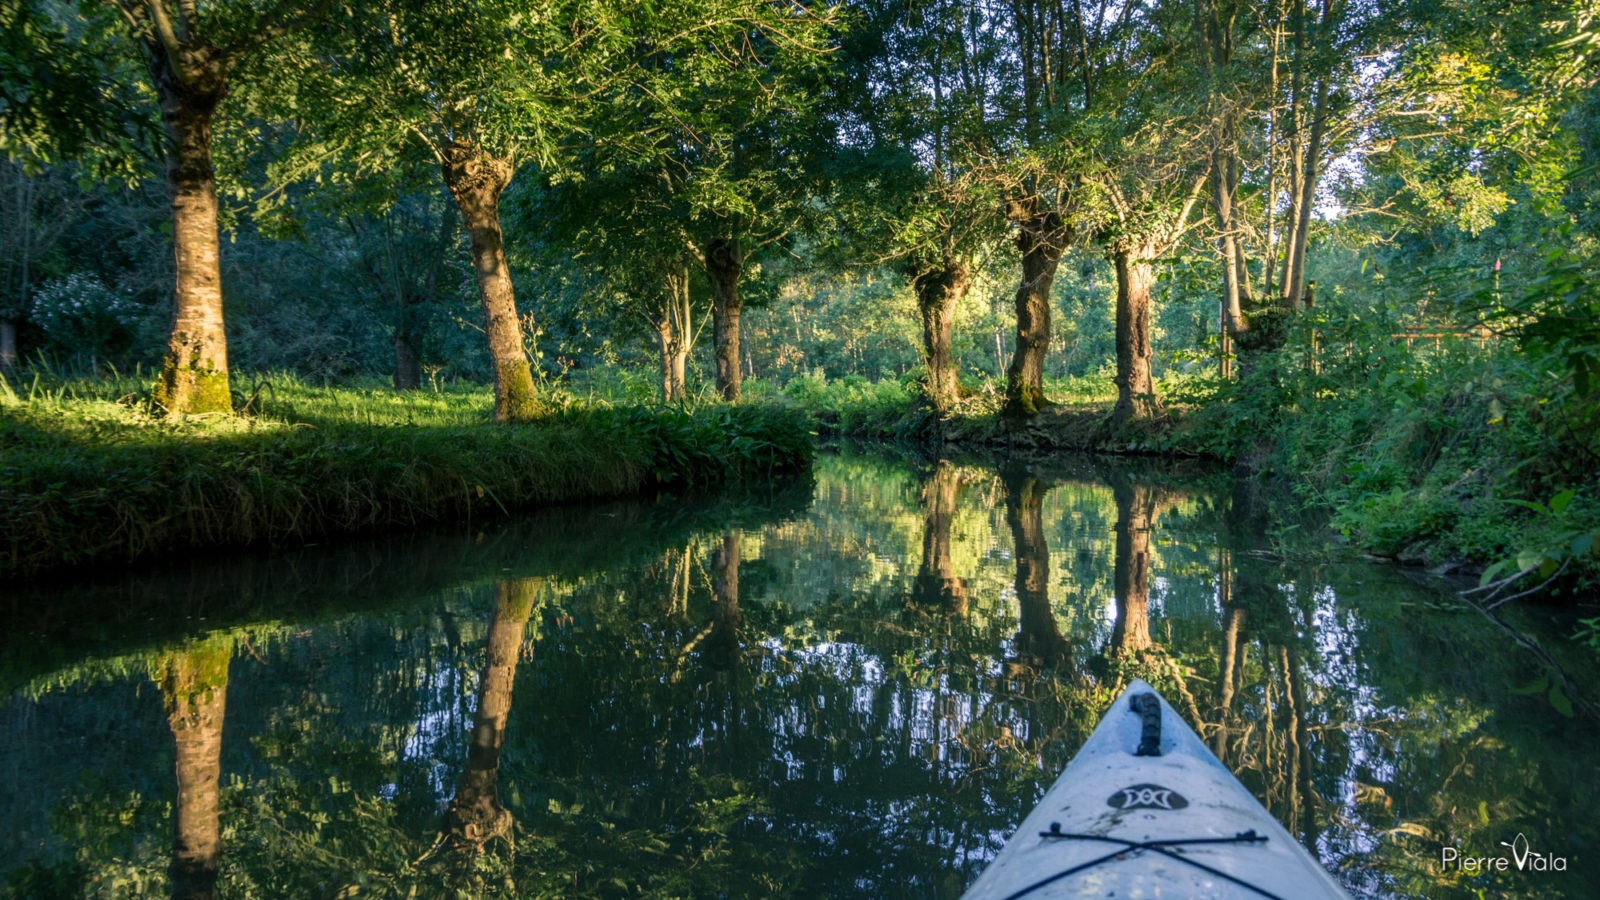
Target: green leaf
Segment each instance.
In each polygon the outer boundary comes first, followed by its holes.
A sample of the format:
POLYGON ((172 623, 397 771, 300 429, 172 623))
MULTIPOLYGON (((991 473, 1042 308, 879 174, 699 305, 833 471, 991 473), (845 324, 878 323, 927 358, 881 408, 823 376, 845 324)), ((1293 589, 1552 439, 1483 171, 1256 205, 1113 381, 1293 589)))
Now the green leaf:
POLYGON ((1569 489, 1555 496, 1549 503, 1549 509, 1552 514, 1557 516, 1561 516, 1576 494, 1576 489, 1569 489))
POLYGON ((1595 544, 1596 538, 1596 532, 1581 533, 1570 542, 1570 549, 1573 557, 1580 557, 1588 554, 1595 544))
POLYGON ((1502 560, 1487 567, 1480 577, 1479 587, 1485 586, 1489 583, 1509 566, 1511 560, 1502 560))
POLYGON ((1573 718, 1574 712, 1570 700, 1565 696, 1558 685, 1552 685, 1548 695, 1549 701, 1558 713, 1567 718, 1573 718))

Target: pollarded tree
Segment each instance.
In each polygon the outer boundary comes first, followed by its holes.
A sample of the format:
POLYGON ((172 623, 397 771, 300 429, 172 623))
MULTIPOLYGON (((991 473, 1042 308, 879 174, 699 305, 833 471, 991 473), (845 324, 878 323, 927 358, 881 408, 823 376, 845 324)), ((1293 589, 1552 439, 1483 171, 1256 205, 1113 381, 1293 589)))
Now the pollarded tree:
POLYGON ((956 308, 972 286, 972 258, 997 240, 1002 228, 1000 195, 986 170, 1008 127, 997 99, 1010 92, 1016 69, 1004 52, 1006 18, 980 7, 944 0, 927 4, 855 4, 830 95, 830 114, 841 146, 830 209, 835 214, 835 230, 858 260, 899 268, 911 282, 921 319, 926 395, 936 409, 948 409, 960 396, 958 370, 951 343, 956 308))
MULTIPOLYGON (((62 25, 54 31, 70 44, 76 57, 130 52, 141 57, 159 108, 165 147, 166 179, 171 201, 176 278, 173 321, 155 398, 171 416, 231 411, 219 251, 217 181, 213 161, 213 138, 218 112, 236 81, 236 70, 260 56, 263 47, 305 23, 326 6, 285 0, 271 4, 246 0, 113 0, 104 4, 79 3, 75 21, 61 10, 50 11, 62 25)), ((112 120, 84 121, 120 112, 116 107, 98 110, 87 101, 71 116, 35 108, 32 134, 53 129, 71 132, 71 150, 90 155, 108 144, 126 146, 125 135, 139 123, 112 120)), ((25 3, 15 28, 49 19, 44 12, 25 3)), ((33 82, 51 90, 48 73, 58 61, 40 58, 33 82)), ((7 145, 18 139, 15 121, 7 121, 7 145)), ((31 33, 43 34, 53 29, 36 25, 31 33)))
POLYGON ((275 179, 348 182, 390 172, 408 175, 419 155, 432 164, 453 198, 467 236, 484 317, 483 325, 493 368, 496 422, 527 421, 535 414, 534 386, 500 226, 499 201, 523 160, 549 157, 562 136, 577 130, 576 113, 594 68, 604 71, 618 55, 624 27, 611 5, 578 1, 552 4, 536 15, 517 2, 396 2, 364 4, 347 16, 329 19, 306 32, 295 56, 296 66, 274 104, 299 125, 304 137, 275 168, 275 179), (594 28, 583 26, 593 12, 594 28))
MULTIPOLYGON (((611 138, 587 158, 584 177, 626 181, 629 210, 622 215, 682 248, 667 254, 676 259, 684 249, 706 276, 711 293, 716 387, 723 399, 736 402, 741 396, 741 284, 757 259, 787 246, 814 211, 818 174, 814 163, 825 145, 816 116, 821 77, 829 64, 837 18, 833 9, 813 4, 772 4, 755 0, 729 0, 719 14, 687 39, 661 43, 641 61, 638 77, 625 93, 636 100, 610 122, 611 138), (641 131, 659 136, 651 141, 618 140, 615 135, 641 131)), ((668 259, 665 271, 676 272, 677 262, 668 259)))
POLYGON ((1184 89, 1188 73, 1187 10, 1176 3, 1157 4, 1131 17, 1124 30, 1102 59, 1099 86, 1073 133, 1092 161, 1082 171, 1083 184, 1095 199, 1096 239, 1113 263, 1117 280, 1116 331, 1118 399, 1111 420, 1117 426, 1153 416, 1161 407, 1154 389, 1150 327, 1153 314, 1151 293, 1157 261, 1173 250, 1197 219, 1193 214, 1207 180, 1210 162, 1198 122, 1198 110, 1184 89))
POLYGON ((1080 120, 1106 105, 1106 92, 1121 89, 1132 74, 1123 63, 1140 30, 1144 3, 1084 3, 1073 0, 1014 0, 1010 9, 1010 31, 1018 64, 1020 89, 1008 111, 1016 126, 994 168, 994 177, 1007 195, 1006 214, 1016 227, 1023 272, 1016 295, 1017 349, 1008 370, 1007 413, 1028 417, 1052 402, 1043 393, 1044 364, 1051 340, 1050 291, 1064 250, 1094 223, 1093 198, 1085 195, 1086 175, 1097 168, 1081 131, 1080 120))
POLYGON ((296 87, 279 100, 314 134, 279 171, 282 178, 303 178, 320 171, 327 159, 338 157, 333 174, 383 172, 405 156, 421 153, 430 158, 456 201, 467 234, 485 314, 485 331, 495 371, 495 420, 524 422, 535 414, 533 383, 501 228, 500 199, 523 164, 535 159, 548 169, 563 166, 567 151, 611 141, 645 157, 669 135, 680 95, 659 91, 659 59, 713 42, 706 52, 732 50, 751 44, 761 17, 806 19, 804 7, 779 9, 747 0, 658 4, 642 0, 559 0, 534 6, 512 0, 392 2, 364 4, 356 14, 318 29, 304 47, 296 87), (742 35, 739 41, 714 42, 728 32, 742 35))

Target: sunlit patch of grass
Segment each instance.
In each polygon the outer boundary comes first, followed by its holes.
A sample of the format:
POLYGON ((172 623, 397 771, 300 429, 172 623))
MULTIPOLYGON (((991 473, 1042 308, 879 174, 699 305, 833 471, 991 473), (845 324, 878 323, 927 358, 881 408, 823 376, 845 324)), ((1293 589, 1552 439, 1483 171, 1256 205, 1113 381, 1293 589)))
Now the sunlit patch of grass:
POLYGON ((174 423, 153 414, 142 402, 142 386, 125 377, 32 384, 0 409, 0 516, 6 524, 0 551, 0 571, 27 572, 73 563, 179 554, 212 547, 303 542, 331 535, 415 526, 479 515, 501 515, 533 505, 631 494, 658 485, 719 482, 798 468, 810 458, 809 423, 800 413, 766 406, 712 406, 696 412, 571 404, 527 426, 498 426, 490 422, 491 394, 487 387, 398 394, 375 386, 316 388, 289 377, 269 378, 251 387, 248 415, 197 417, 174 423))

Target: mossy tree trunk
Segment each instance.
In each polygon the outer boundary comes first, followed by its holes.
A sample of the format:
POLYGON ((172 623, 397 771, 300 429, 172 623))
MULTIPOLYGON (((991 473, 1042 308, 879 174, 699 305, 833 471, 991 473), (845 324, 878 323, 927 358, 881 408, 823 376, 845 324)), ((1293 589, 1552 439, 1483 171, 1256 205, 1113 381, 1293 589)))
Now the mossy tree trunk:
POLYGON ((1114 585, 1118 615, 1111 639, 1111 649, 1118 654, 1129 654, 1148 649, 1152 646, 1149 627, 1148 608, 1150 572, 1150 531, 1155 516, 1156 494, 1152 486, 1120 476, 1112 480, 1113 492, 1118 514, 1115 531, 1114 585))
POLYGON ((941 460, 923 487, 922 494, 924 511, 923 552, 921 565, 912 587, 912 601, 921 605, 940 609, 950 615, 963 616, 968 612, 969 590, 966 580, 956 576, 951 550, 951 529, 966 482, 950 463, 941 460))
POLYGON ((717 669, 731 668, 739 658, 741 647, 738 631, 741 620, 739 605, 739 567, 741 559, 741 532, 731 531, 724 535, 712 555, 714 605, 712 622, 703 646, 704 658, 708 666, 717 669))
POLYGON ((498 792, 499 765, 511 703, 515 674, 525 636, 526 625, 536 605, 542 580, 526 578, 499 581, 496 586, 496 603, 487 643, 487 658, 470 739, 465 771, 446 813, 446 834, 458 845, 475 849, 496 838, 509 836, 513 822, 511 814, 502 806, 498 792))
POLYGON ((956 306, 966 294, 971 284, 970 269, 965 261, 946 256, 937 264, 917 273, 912 281, 921 315, 924 348, 927 371, 925 385, 928 396, 935 408, 942 411, 951 408, 960 397, 959 377, 952 350, 952 331, 956 306))
POLYGON ((1113 424, 1120 427, 1134 421, 1152 419, 1160 410, 1152 375, 1152 349, 1150 335, 1152 312, 1151 289, 1153 274, 1151 255, 1144 247, 1118 247, 1112 254, 1116 272, 1117 294, 1115 323, 1116 333, 1118 399, 1112 413, 1113 424))
POLYGON ((525 422, 534 418, 536 404, 530 364, 523 341, 522 325, 517 312, 499 218, 499 199, 515 174, 511 159, 494 156, 472 141, 459 140, 446 145, 441 152, 441 173, 454 198, 469 238, 471 256, 484 312, 484 328, 494 370, 495 399, 493 416, 496 422, 525 422))
POLYGON ((1072 234, 1056 213, 1041 213, 1031 209, 1023 213, 1024 204, 1013 204, 1010 215, 1019 225, 1017 241, 1022 260, 1022 280, 1015 294, 1017 337, 1015 351, 1007 372, 1007 397, 1005 412, 1012 416, 1030 416, 1051 405, 1043 391, 1044 366, 1051 337, 1051 313, 1050 292, 1060 259, 1072 234))
POLYGON ((703 249, 703 260, 710 284, 713 302, 714 349, 716 364, 716 388, 724 400, 737 402, 741 395, 740 323, 742 308, 739 286, 743 263, 739 241, 728 238, 715 238, 706 242, 703 249))
POLYGON ((222 739, 231 646, 203 645, 164 657, 159 678, 169 725, 175 741, 175 771, 177 790, 173 816, 174 830, 173 857, 169 869, 174 900, 212 900, 217 897, 216 885, 222 850, 220 822, 220 778, 222 739))
POLYGON ((1005 478, 1006 518, 1013 537, 1015 562, 1015 587, 1019 608, 1019 629, 1016 640, 1017 653, 1047 667, 1068 656, 1068 644, 1062 636, 1049 599, 1050 558, 1042 520, 1042 501, 1047 490, 1035 477, 1013 472, 1005 478))
POLYGON ((166 144, 166 179, 171 203, 176 276, 172 324, 155 397, 171 418, 198 413, 228 413, 232 411, 219 255, 218 211, 212 155, 213 117, 227 90, 229 58, 221 49, 202 42, 144 40, 147 62, 159 101, 166 144))

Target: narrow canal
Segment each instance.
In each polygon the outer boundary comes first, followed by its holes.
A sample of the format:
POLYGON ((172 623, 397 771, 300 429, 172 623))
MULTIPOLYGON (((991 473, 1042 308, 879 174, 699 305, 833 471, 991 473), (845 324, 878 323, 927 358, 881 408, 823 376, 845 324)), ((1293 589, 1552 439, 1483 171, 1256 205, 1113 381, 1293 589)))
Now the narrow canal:
POLYGON ((1270 525, 1259 497, 1227 476, 1091 461, 906 463, 847 453, 823 456, 809 479, 753 494, 567 509, 456 532, 220 561, 188 571, 5 595, 17 628, 0 640, 0 887, 17 897, 185 897, 215 886, 222 897, 574 896, 579 897, 957 897, 1039 798, 1128 679, 1143 676, 1165 694, 1260 800, 1356 895, 1589 897, 1600 877, 1593 664, 1541 610, 1509 610, 1500 624, 1461 604, 1444 581, 1397 567, 1335 560, 1306 529, 1270 525), (1441 850, 1500 856, 1520 832, 1534 853, 1563 859, 1566 871, 1441 871, 1441 850))

